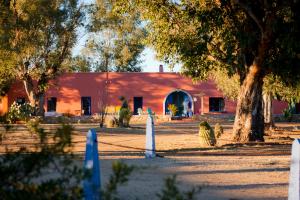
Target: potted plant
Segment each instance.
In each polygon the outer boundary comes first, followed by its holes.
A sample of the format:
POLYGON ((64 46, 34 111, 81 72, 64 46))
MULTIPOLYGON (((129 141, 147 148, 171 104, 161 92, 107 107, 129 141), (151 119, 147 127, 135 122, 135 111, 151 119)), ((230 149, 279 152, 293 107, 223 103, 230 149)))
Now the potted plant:
POLYGON ((169 104, 168 107, 168 109, 170 113, 171 117, 175 116, 178 111, 178 109, 176 105, 174 104, 169 104))

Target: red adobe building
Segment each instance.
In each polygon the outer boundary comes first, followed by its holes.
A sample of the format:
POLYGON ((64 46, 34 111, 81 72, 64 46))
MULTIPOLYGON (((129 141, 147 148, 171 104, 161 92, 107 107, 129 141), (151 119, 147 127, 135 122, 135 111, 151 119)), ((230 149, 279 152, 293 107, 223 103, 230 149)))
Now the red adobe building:
MULTIPOLYGON (((119 106, 121 103, 119 99, 120 95, 126 97, 134 114, 138 114, 138 108, 142 108, 144 112, 149 106, 157 115, 168 114, 169 110, 167 108, 168 104, 175 104, 179 111, 176 115, 183 116, 189 114, 202 114, 206 113, 217 114, 222 113, 235 114, 236 102, 226 99, 216 87, 213 81, 208 81, 193 83, 192 80, 183 76, 178 73, 162 72, 134 72, 122 73, 111 72, 107 73, 65 73, 54 81, 46 92, 45 111, 49 112, 54 111, 60 113, 69 113, 75 115, 91 115, 99 112, 99 104, 104 98, 109 106, 119 106)), ((7 96, 1 99, 0 104, 0 114, 6 113, 8 108, 15 100, 19 103, 25 102, 27 98, 24 87, 21 83, 15 83, 12 87, 7 96)), ((288 105, 284 102, 274 101, 274 114, 281 114, 283 109, 288 105)))

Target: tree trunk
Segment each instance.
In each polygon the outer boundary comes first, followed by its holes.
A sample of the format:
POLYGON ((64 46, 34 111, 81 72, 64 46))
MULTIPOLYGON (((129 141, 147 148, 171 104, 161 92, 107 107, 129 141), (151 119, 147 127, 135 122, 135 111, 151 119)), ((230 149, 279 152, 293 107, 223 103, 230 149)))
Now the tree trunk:
POLYGON ((29 102, 32 107, 35 107, 36 105, 36 97, 34 91, 34 86, 32 81, 27 79, 23 80, 24 87, 29 101, 29 102))
POLYGON ((38 102, 37 113, 36 112, 37 116, 41 116, 43 117, 45 112, 44 107, 45 99, 45 95, 44 93, 40 93, 38 96, 37 94, 38 98, 37 97, 38 102))
POLYGON ((263 94, 263 103, 264 117, 265 129, 271 129, 275 127, 273 119, 272 102, 272 94, 269 92, 265 92, 267 93, 263 94))
POLYGON ((234 136, 235 141, 241 142, 256 141, 264 141, 263 135, 264 133, 264 119, 262 105, 262 94, 263 78, 264 76, 260 68, 254 63, 249 69, 249 71, 246 75, 246 77, 243 82, 238 99, 235 120, 233 130, 234 136))

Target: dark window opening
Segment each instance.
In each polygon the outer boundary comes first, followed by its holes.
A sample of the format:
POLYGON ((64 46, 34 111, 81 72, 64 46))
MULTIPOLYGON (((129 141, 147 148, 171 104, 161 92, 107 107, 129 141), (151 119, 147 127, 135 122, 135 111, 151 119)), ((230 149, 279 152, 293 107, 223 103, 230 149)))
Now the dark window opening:
POLYGON ((25 98, 23 97, 19 97, 16 99, 16 103, 19 105, 25 104, 25 98))
POLYGON ((91 97, 81 97, 81 105, 82 115, 91 115, 91 97))
POLYGON ((56 107, 57 99, 56 97, 50 97, 52 98, 48 98, 47 101, 47 112, 55 112, 56 111, 56 107))
POLYGON ((295 114, 300 114, 300 103, 296 103, 295 106, 295 114))
POLYGON ((140 109, 140 112, 143 108, 143 97, 133 97, 134 105, 134 115, 136 115, 140 114, 139 111, 140 109))
POLYGON ((209 111, 212 112, 220 112, 224 111, 224 105, 225 107, 224 98, 209 98, 209 111))

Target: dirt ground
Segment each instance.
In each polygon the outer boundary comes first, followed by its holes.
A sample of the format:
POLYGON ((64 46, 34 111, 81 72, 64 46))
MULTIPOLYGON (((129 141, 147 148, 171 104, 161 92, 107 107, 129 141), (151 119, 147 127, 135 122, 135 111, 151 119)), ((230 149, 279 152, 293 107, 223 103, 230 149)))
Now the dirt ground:
MULTIPOLYGON (((266 144, 256 143, 240 145, 230 143, 232 123, 223 123, 222 125, 225 129, 225 133, 218 142, 218 147, 210 148, 199 148, 198 141, 198 122, 188 121, 181 121, 156 124, 156 145, 157 153, 161 156, 154 159, 144 159, 145 135, 145 124, 137 124, 127 129, 114 128, 110 129, 100 129, 97 124, 75 125, 75 132, 73 138, 74 147, 72 151, 81 156, 84 152, 85 148, 86 133, 89 128, 96 128, 98 135, 102 180, 103 186, 107 182, 111 173, 112 161, 119 160, 138 168, 131 175, 127 184, 119 188, 120 199, 158 199, 157 195, 161 190, 166 177, 176 175, 181 190, 188 190, 194 187, 202 187, 201 192, 197 194, 197 199, 287 199, 290 159, 290 151, 293 138, 300 137, 299 124, 277 123, 279 129, 266 137, 266 144)), ((21 126, 17 126, 7 133, 0 148, 0 152, 3 152, 5 147, 16 148, 20 146, 30 146, 35 140, 34 136, 27 133, 26 128, 21 126)), ((48 129, 54 129, 56 125, 44 125, 48 129)))

